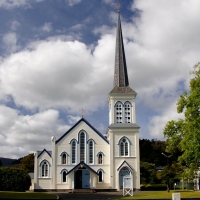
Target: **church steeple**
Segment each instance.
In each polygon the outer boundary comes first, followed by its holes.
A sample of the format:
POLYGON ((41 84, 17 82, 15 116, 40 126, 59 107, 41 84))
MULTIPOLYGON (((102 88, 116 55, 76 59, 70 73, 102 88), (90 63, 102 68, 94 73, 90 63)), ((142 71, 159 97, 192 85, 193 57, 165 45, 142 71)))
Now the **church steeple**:
POLYGON ((121 25, 120 14, 120 10, 118 10, 118 22, 117 27, 116 40, 115 57, 115 62, 114 79, 114 87, 116 86, 121 87, 125 87, 129 86, 128 76, 126 62, 124 47, 123 40, 122 30, 121 25))

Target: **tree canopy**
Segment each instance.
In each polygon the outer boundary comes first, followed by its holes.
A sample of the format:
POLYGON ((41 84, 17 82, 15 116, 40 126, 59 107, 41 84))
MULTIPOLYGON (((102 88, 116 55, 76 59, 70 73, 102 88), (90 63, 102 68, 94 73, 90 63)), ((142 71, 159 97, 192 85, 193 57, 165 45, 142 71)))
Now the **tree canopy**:
POLYGON ((26 170, 28 173, 33 172, 34 172, 34 154, 32 154, 34 153, 30 154, 26 156, 21 159, 21 163, 20 168, 26 170))
POLYGON ((184 119, 180 119, 176 121, 172 120, 167 123, 164 129, 164 136, 166 139, 166 145, 167 143, 166 151, 172 154, 180 151, 181 155, 179 156, 178 160, 188 166, 192 166, 196 168, 199 167, 200 161, 200 62, 194 66, 194 70, 190 73, 195 76, 190 80, 190 85, 189 92, 184 92, 180 97, 177 103, 177 113, 184 113, 184 119))

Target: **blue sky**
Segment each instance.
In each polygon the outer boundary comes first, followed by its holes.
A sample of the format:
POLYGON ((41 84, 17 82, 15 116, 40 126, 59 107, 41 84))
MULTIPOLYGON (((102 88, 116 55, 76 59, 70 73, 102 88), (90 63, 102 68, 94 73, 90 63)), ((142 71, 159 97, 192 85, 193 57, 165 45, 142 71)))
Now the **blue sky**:
MULTIPOLYGON (((113 86, 115 43, 117 15, 117 0, 16 0, 0 0, 0 38, 1 42, 0 51, 0 157, 19 158, 37 150, 51 149, 51 136, 61 137, 80 117, 82 107, 84 110, 84 117, 104 135, 108 125, 108 110, 107 97, 113 86)), ((141 126, 139 138, 156 139, 164 140, 162 131, 167 121, 184 117, 176 113, 176 103, 180 95, 189 89, 190 72, 195 63, 199 62, 200 48, 200 29, 199 25, 200 15, 199 11, 200 1, 176 0, 153 0, 149 1, 143 0, 121 0, 121 17, 124 41, 130 86, 138 93, 136 103, 137 124, 141 126)))

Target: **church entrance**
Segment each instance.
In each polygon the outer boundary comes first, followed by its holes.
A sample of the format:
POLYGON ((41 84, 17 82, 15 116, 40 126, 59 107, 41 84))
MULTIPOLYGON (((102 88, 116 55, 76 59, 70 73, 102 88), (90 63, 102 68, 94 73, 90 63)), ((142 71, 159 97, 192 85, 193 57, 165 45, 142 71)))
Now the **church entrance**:
POLYGON ((75 189, 83 189, 90 188, 90 172, 86 169, 78 169, 74 174, 74 182, 75 180, 74 185, 75 189))
POLYGON ((119 175, 119 185, 121 190, 123 187, 123 177, 127 175, 130 175, 130 172, 127 167, 124 167, 120 170, 119 175))

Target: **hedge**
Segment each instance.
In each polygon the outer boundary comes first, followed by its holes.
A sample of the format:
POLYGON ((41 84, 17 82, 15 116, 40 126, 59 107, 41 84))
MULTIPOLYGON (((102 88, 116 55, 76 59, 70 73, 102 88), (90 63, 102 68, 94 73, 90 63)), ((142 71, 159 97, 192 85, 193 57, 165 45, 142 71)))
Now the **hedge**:
POLYGON ((31 184, 31 179, 30 177, 25 170, 16 168, 3 167, 5 168, 0 168, 0 191, 22 191, 29 190, 29 188, 31 184))
POLYGON ((141 184, 140 187, 141 191, 166 191, 167 189, 167 185, 165 184, 141 184))

